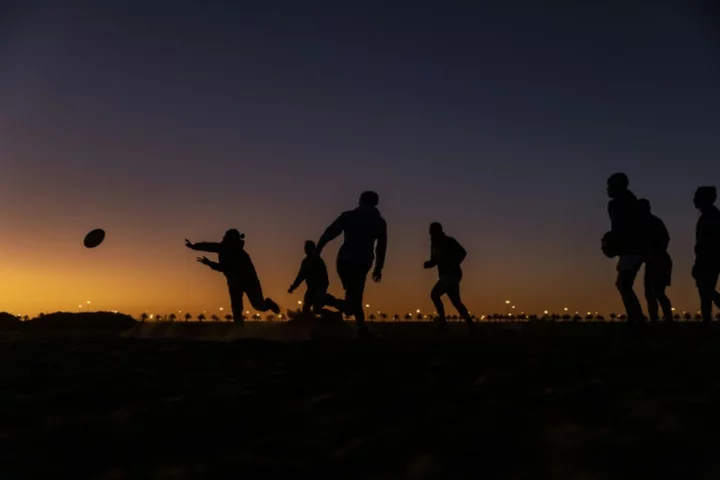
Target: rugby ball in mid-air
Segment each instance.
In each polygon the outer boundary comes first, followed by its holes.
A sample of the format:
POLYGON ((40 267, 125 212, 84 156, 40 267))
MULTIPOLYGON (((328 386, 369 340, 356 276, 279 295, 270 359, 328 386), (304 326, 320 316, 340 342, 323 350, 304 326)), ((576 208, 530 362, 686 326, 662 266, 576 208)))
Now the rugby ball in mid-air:
POLYGON ((616 238, 613 232, 608 232, 602 237, 601 244, 601 248, 603 253, 609 258, 613 258, 617 256, 616 245, 616 238))
POLYGON ((84 246, 87 248, 94 248, 100 245, 103 241, 105 237, 105 232, 101 229, 95 229, 86 234, 84 241, 84 246))

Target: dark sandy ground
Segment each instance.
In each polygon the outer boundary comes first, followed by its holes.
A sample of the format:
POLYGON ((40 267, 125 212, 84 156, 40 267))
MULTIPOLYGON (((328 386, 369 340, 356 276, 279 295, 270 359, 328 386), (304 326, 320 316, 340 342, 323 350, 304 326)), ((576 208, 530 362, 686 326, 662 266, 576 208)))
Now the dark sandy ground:
POLYGON ((698 324, 660 325, 634 336, 621 324, 558 324, 521 326, 483 325, 473 339, 464 338, 462 325, 445 339, 419 339, 424 325, 386 325, 385 338, 367 343, 347 340, 286 343, 246 340, 231 342, 121 339, 109 334, 5 333, 0 340, 0 479, 9 478, 512 478, 614 479, 625 478, 720 478, 720 331, 708 331, 698 324))

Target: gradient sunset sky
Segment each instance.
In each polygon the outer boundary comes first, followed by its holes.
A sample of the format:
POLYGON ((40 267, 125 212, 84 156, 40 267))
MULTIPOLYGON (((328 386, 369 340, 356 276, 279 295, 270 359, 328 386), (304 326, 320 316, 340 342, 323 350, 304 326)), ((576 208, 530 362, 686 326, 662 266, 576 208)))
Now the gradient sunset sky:
MULTIPOLYGON (((294 307, 303 293, 285 294, 302 260, 304 239, 316 239, 340 211, 353 208, 362 189, 377 189, 390 233, 384 282, 367 288, 366 303, 389 314, 432 309, 428 293, 437 275, 421 268, 429 253, 428 223, 437 220, 469 250, 462 293, 473 313, 504 312, 507 298, 520 310, 621 311, 614 285, 614 262, 601 255, 599 239, 609 227, 604 180, 614 171, 626 171, 638 196, 647 197, 670 230, 675 269, 670 295, 679 309, 698 310, 690 272, 696 212, 691 204, 695 186, 720 183, 720 39, 717 13, 707 3, 672 1, 523 2, 159 1, 31 1, 0 3, 0 309, 32 314, 42 311, 72 310, 89 299, 94 308, 132 312, 213 311, 229 303, 223 277, 198 263, 182 241, 219 240, 228 227, 242 230, 266 292, 285 308, 294 307), (83 234, 97 227, 107 230, 107 242, 93 251, 82 248, 83 234)), ((341 293, 333 268, 337 242, 326 249, 333 293, 341 293)))

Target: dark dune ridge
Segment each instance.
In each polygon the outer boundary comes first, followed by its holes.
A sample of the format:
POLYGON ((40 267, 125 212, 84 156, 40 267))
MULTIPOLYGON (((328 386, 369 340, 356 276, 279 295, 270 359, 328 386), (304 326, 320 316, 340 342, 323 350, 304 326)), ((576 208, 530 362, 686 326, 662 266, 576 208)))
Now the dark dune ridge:
POLYGON ((5 330, 16 330, 22 327, 22 321, 16 316, 6 312, 0 312, 0 331, 5 330))
POLYGON ((420 325, 397 325, 385 330, 386 338, 369 342, 347 341, 273 342, 250 340, 222 343, 176 339, 139 341, 114 335, 18 336, 0 342, 0 442, 1 478, 40 478, 64 476, 72 478, 718 478, 720 463, 716 453, 715 433, 720 427, 720 370, 720 332, 696 324, 658 325, 638 335, 621 324, 525 324, 518 327, 484 323, 470 340, 460 324, 447 337, 432 339, 420 325))
POLYGON ((121 332, 129 329, 139 323, 129 315, 109 312, 89 312, 85 313, 57 312, 39 316, 30 320, 23 322, 16 316, 2 311, 0 315, 0 330, 74 330, 97 331, 107 330, 121 332))

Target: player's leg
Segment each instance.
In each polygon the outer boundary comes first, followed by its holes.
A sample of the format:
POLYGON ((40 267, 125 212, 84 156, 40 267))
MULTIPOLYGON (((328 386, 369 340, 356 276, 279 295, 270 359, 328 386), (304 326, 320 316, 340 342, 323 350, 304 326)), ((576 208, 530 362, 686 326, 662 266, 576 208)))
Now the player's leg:
POLYGON ((644 292, 647 305, 649 319, 653 322, 657 322, 659 317, 658 302, 658 298, 656 290, 656 282, 654 281, 650 264, 646 264, 644 283, 644 292))
POLYGON ((317 288, 313 289, 312 293, 309 297, 310 304, 313 311, 315 315, 320 315, 326 303, 325 302, 328 296, 327 291, 327 287, 323 288, 317 288))
POLYGON ((349 307, 346 302, 348 286, 348 282, 350 282, 352 274, 352 269, 350 264, 346 261, 339 258, 336 261, 336 270, 344 291, 344 298, 338 298, 328 293, 325 296, 324 303, 326 306, 330 306, 337 309, 341 314, 346 315, 353 314, 349 311, 349 307))
POLYGON ((259 282, 249 282, 245 287, 245 291, 251 304, 256 311, 263 312, 270 310, 276 315, 280 313, 280 308, 272 299, 264 297, 262 288, 259 282))
POLYGON ((442 296, 446 293, 445 288, 442 281, 438 280, 430 292, 430 296, 433 303, 437 312, 439 321, 442 323, 446 323, 446 317, 445 312, 444 305, 442 301, 442 296))
POLYGON ((346 305, 346 313, 354 315, 358 326, 361 331, 366 331, 363 301, 365 286, 370 267, 362 264, 355 263, 348 266, 345 282, 346 287, 345 303, 346 305))
POLYGON ((314 292, 308 287, 303 297, 302 310, 302 315, 306 318, 313 318, 313 307, 314 303, 313 296, 314 292))
POLYGON ((717 308, 720 308, 720 294, 717 290, 717 283, 720 276, 720 266, 716 266, 713 270, 712 274, 709 279, 708 283, 712 285, 713 290, 713 294, 712 296, 713 302, 717 308))
POLYGON ((464 304, 461 299, 460 292, 460 278, 454 279, 449 279, 446 289, 449 298, 453 305, 460 314, 467 324, 472 324, 472 320, 468 310, 464 304))
POLYGON ((329 306, 338 310, 342 314, 344 314, 346 308, 345 301, 334 296, 326 292, 323 299, 323 306, 329 306))
POLYGON ((699 280, 697 285, 700 298, 700 304, 702 317, 704 322, 708 323, 712 321, 712 308, 713 304, 714 288, 706 281, 699 280))
POLYGON ((347 308, 346 313, 354 315, 357 323, 359 327, 364 328, 365 322, 365 318, 363 302, 365 283, 365 278, 358 273, 352 281, 348 284, 346 292, 345 301, 347 308))
POLYGON ((714 283, 712 271, 708 267, 708 265, 700 264, 696 263, 693 269, 693 276, 695 280, 700 300, 700 307, 703 320, 706 324, 712 322, 712 309, 716 283, 714 283))
POLYGON ((628 323, 638 323, 643 321, 643 312, 638 298, 634 290, 634 282, 638 272, 642 264, 642 258, 638 255, 624 255, 619 258, 617 269, 618 271, 616 286, 620 294, 625 307, 628 318, 628 323))
POLYGON ((231 309, 233 317, 233 321, 236 323, 244 323, 243 317, 244 313, 244 309, 243 300, 244 292, 241 285, 235 284, 228 284, 231 305, 231 309))
POLYGON ((660 283, 654 287, 655 294, 658 302, 662 310, 665 321, 669 322, 673 320, 672 305, 670 300, 666 293, 666 286, 662 283, 660 283))

